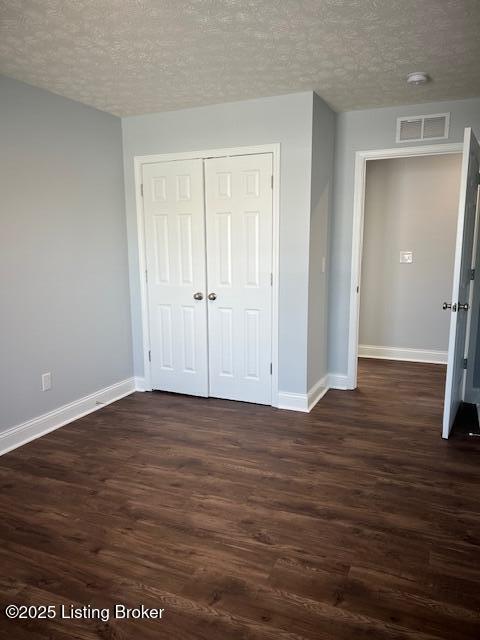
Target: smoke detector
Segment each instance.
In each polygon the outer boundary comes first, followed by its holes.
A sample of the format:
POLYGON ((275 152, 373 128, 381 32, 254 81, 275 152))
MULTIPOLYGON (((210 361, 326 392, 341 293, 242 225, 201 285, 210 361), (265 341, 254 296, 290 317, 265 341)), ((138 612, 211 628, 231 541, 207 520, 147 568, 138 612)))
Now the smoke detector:
POLYGON ((407 83, 410 85, 417 86, 426 84, 430 79, 427 73, 423 72, 413 72, 408 74, 407 79, 407 83))

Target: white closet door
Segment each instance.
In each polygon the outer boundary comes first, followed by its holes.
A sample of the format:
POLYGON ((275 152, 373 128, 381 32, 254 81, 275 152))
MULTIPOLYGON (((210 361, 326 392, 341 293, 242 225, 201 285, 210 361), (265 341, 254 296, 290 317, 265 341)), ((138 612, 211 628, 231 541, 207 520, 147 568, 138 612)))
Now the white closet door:
POLYGON ((209 387, 211 396, 264 404, 271 404, 271 345, 272 201, 272 154, 253 155, 208 159, 205 163, 207 242, 207 259, 209 350, 209 387))
POLYGON ((205 230, 203 160, 167 161, 143 166, 143 178, 146 250, 147 255, 152 385, 154 389, 204 396, 208 396, 207 329, 206 306, 205 230))

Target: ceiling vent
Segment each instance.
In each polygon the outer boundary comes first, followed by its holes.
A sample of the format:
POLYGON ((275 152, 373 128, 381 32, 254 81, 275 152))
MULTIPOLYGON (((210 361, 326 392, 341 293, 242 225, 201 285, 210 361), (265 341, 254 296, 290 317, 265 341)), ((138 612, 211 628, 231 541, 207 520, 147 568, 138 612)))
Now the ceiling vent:
POLYGON ((396 140, 397 143, 418 141, 447 139, 449 134, 449 126, 450 114, 448 113, 409 117, 402 117, 397 119, 396 140))

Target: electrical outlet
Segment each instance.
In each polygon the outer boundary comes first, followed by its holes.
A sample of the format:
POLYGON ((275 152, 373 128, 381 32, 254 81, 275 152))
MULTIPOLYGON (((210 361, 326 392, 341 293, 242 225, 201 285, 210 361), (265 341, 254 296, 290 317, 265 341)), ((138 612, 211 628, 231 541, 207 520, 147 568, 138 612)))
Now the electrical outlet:
POLYGON ((42 374, 41 378, 42 384, 42 391, 46 391, 50 390, 52 386, 51 374, 52 373, 49 372, 42 374))

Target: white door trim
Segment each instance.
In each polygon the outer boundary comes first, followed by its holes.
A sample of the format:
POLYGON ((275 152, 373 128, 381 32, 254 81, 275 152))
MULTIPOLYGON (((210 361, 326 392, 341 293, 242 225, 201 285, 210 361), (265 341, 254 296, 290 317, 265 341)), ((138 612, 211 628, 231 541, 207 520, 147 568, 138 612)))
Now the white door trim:
POLYGON ((279 230, 280 208, 280 143, 253 146, 215 149, 198 151, 138 156, 134 157, 135 198, 136 204, 140 291, 142 323, 142 336, 144 371, 144 386, 146 391, 152 391, 150 363, 149 359, 150 343, 150 337, 148 315, 148 293, 146 283, 146 258, 143 201, 141 190, 142 180, 142 168, 143 164, 191 159, 203 159, 219 157, 272 153, 273 159, 273 203, 272 218, 273 222, 272 237, 272 271, 273 275, 272 294, 272 406, 277 407, 279 402, 278 397, 278 310, 279 288, 279 230))
POLYGON ((357 151, 355 155, 354 190, 352 252, 350 296, 348 355, 347 389, 355 389, 357 385, 357 360, 358 356, 360 296, 357 292, 357 287, 360 287, 362 255, 363 247, 364 213, 366 165, 368 160, 440 155, 463 152, 463 143, 450 143, 400 148, 357 151))

